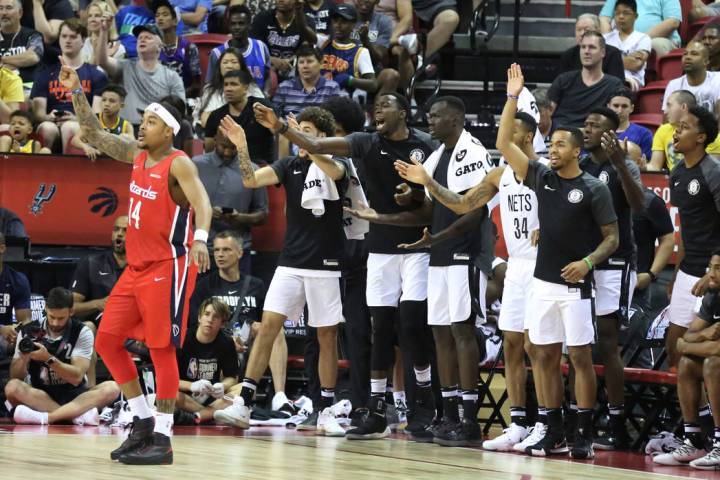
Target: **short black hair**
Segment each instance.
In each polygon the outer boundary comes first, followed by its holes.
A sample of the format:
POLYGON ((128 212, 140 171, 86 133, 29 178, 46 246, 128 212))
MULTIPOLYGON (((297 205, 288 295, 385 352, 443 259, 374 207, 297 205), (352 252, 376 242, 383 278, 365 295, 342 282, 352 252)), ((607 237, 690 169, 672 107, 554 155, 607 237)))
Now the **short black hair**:
POLYGON ((394 98, 400 110, 405 111, 406 115, 405 121, 407 122, 410 120, 411 112, 410 104, 406 97, 402 94, 395 92, 391 91, 389 92, 385 92, 377 96, 389 96, 394 98))
POLYGON ((696 117, 698 121, 698 125, 701 133, 706 133, 706 138, 703 145, 706 147, 714 141, 718 134, 718 127, 717 120, 714 114, 701 106, 696 106, 688 108, 688 113, 696 117))
POLYGON ((298 123, 305 121, 312 123, 318 130, 324 133, 329 137, 333 137, 335 134, 335 120, 330 112, 319 107, 312 106, 314 107, 308 107, 303 110, 297 118, 298 123))
POLYGON ((584 144, 584 136, 581 130, 578 128, 570 126, 560 126, 555 129, 555 132, 560 131, 570 132, 573 142, 575 147, 579 147, 582 148, 584 144))
POLYGON ((443 102, 450 108, 460 114, 464 116, 466 111, 464 102, 459 98, 455 96, 442 96, 436 98, 432 103, 432 105, 443 102))
POLYGON ((606 118, 610 121, 612 130, 617 130, 620 123, 618 115, 612 110, 606 107, 594 107, 588 114, 595 114, 600 115, 606 118))
POLYGON ((312 56, 316 58, 320 63, 322 60, 322 55, 319 49, 312 45, 306 42, 304 42, 296 49, 295 54, 296 58, 312 56))
POLYGON ((168 95, 160 99, 159 103, 176 119, 179 124, 181 123, 185 116, 186 110, 186 104, 181 98, 176 95, 168 95))
POLYGON ((122 86, 118 84, 112 83, 108 83, 101 91, 101 95, 105 93, 105 92, 109 92, 116 93, 121 99, 125 99, 127 95, 126 89, 122 86))
POLYGON ((678 90, 670 94, 676 96, 678 102, 682 105, 687 105, 688 109, 697 106, 697 100, 694 94, 688 90, 678 90))
POLYGON ((245 14, 250 18, 252 18, 252 15, 249 9, 245 4, 239 5, 236 4, 228 8, 228 18, 229 20, 229 16, 241 14, 245 14))
POLYGON ((637 14, 637 4, 636 0, 616 0, 615 6, 613 10, 618 6, 620 5, 624 5, 632 10, 633 12, 637 14))
POLYGON ((346 97, 335 96, 330 98, 320 106, 332 114, 336 123, 348 134, 356 132, 363 131, 365 122, 365 114, 361 106, 350 98, 346 97))
POLYGON ((610 103, 614 97, 622 97, 626 98, 630 100, 631 104, 635 104, 636 97, 634 93, 630 90, 626 88, 621 88, 615 92, 610 95, 606 103, 610 103))
POLYGON ((711 257, 714 256, 720 256, 720 247, 716 247, 711 253, 711 257))
POLYGON ((523 125, 524 125, 528 132, 536 132, 537 128, 537 122, 533 116, 525 112, 516 112, 515 119, 520 120, 523 125))
POLYGON ((49 291, 45 302, 48 309, 55 309, 72 308, 74 304, 72 292, 66 288, 60 287, 55 287, 49 291))
POLYGON ((252 84, 253 79, 250 73, 245 70, 239 69, 226 72, 223 78, 223 83, 224 85, 224 80, 230 78, 235 77, 239 79, 242 84, 247 85, 252 84))
POLYGON ((34 126, 35 125, 35 121, 34 116, 32 112, 28 110, 15 110, 10 114, 9 119, 11 119, 14 117, 21 117, 27 119, 30 123, 30 124, 34 126))

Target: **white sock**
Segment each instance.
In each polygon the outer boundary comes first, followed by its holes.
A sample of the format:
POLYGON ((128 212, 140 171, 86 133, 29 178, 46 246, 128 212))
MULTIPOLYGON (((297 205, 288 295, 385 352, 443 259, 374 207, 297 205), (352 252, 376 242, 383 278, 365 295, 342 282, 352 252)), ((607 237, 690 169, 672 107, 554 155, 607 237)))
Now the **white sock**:
POLYGON ((163 413, 158 412, 155 416, 155 423, 154 432, 163 434, 168 437, 172 437, 173 419, 173 414, 163 413))
POLYGON ((144 419, 152 417, 152 411, 151 411, 144 395, 139 395, 139 396, 127 399, 132 415, 144 419))
POLYGON ((371 382, 371 393, 374 395, 384 395, 386 391, 387 382, 387 378, 380 379, 371 379, 370 384, 371 382))

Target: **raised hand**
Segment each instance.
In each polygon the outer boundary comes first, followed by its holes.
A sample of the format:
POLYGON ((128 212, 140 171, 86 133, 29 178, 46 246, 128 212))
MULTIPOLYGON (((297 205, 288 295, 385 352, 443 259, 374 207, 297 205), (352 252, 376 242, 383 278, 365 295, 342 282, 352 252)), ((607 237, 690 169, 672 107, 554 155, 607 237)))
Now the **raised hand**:
POLYGON ((399 244, 397 248, 411 250, 426 248, 430 247, 433 243, 434 239, 430 232, 428 228, 424 228, 422 237, 417 241, 413 243, 407 244, 399 244))
POLYGON ((64 64, 62 56, 59 57, 61 64, 61 69, 59 73, 58 80, 65 90, 71 91, 81 87, 80 79, 76 71, 72 68, 64 64))
POLYGON ((272 108, 270 108, 258 102, 253 104, 253 109, 256 121, 266 128, 276 133, 281 129, 282 124, 272 108))
POLYGON ((227 115, 221 119, 219 127, 221 133, 225 136, 239 148, 243 148, 247 146, 246 136, 243 128, 238 124, 234 120, 230 115, 227 115))
POLYGON ((624 149, 621 145, 615 133, 611 131, 606 131, 601 138, 601 145, 606 154, 611 162, 615 165, 625 162, 627 147, 627 138, 624 142, 624 149))
POLYGON ((513 63, 507 71, 507 94, 515 96, 519 96, 523 89, 524 85, 524 79, 520 65, 513 63))
POLYGON ((400 160, 396 160, 394 164, 396 170, 403 179, 420 185, 427 186, 430 182, 430 176, 422 165, 413 158, 411 158, 411 163, 400 160))
POLYGON ((378 215, 375 210, 367 206, 361 204, 359 207, 354 209, 349 207, 344 207, 344 211, 353 216, 354 217, 372 222, 378 219, 378 215))

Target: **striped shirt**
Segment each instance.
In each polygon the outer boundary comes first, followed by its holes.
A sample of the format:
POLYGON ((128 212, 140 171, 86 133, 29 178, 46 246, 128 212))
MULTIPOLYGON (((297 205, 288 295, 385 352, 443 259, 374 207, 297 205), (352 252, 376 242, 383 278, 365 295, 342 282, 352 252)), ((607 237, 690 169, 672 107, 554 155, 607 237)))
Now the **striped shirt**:
POLYGON ((314 88, 309 91, 305 90, 299 78, 291 79, 284 81, 279 85, 276 93, 273 99, 274 103, 282 110, 283 115, 287 115, 291 113, 297 114, 306 107, 320 105, 330 98, 338 96, 348 96, 347 92, 334 81, 320 77, 314 88))

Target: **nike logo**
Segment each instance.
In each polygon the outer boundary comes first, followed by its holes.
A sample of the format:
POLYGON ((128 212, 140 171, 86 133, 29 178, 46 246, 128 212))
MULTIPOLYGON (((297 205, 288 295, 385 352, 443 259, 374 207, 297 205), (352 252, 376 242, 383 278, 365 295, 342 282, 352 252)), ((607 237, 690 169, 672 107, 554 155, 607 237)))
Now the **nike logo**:
POLYGON ((300 174, 303 172, 301 171, 293 170, 293 174, 300 174))
POLYGON ((233 291, 228 291, 228 295, 232 295, 236 293, 237 291, 235 290, 233 291))
POLYGON ((154 178, 158 178, 158 179, 162 178, 161 176, 157 174, 152 173, 151 172, 150 177, 154 178))
POLYGON ((505 187, 506 187, 510 185, 510 183, 505 183, 500 186, 505 187))
POLYGON ((674 185, 676 187, 681 183, 679 182, 675 182, 674 185))
POLYGON ((720 315, 713 315, 713 319, 717 320, 720 319, 720 315))
POLYGON ((389 155, 388 153, 381 149, 380 152, 381 155, 389 155))
POLYGON ((134 165, 133 168, 134 171, 136 169, 140 167, 136 165, 134 165))
POLYGON ((100 276, 103 276, 108 275, 111 273, 109 272, 102 272, 100 271, 98 272, 100 276))
POLYGON ((548 186, 549 185, 544 185, 544 188, 547 190, 551 191, 555 191, 555 189, 548 186))
POLYGON ((165 279, 165 277, 154 277, 154 281, 157 282, 159 282, 165 279))

